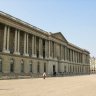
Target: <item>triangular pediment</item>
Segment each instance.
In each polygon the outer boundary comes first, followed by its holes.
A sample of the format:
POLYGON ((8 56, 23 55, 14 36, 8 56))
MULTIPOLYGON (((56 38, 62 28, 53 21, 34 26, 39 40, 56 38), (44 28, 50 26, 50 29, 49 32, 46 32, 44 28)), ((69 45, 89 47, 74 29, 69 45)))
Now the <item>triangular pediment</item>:
POLYGON ((57 32, 59 33, 54 33, 51 35, 65 42, 67 42, 66 38, 63 36, 61 32, 57 32))

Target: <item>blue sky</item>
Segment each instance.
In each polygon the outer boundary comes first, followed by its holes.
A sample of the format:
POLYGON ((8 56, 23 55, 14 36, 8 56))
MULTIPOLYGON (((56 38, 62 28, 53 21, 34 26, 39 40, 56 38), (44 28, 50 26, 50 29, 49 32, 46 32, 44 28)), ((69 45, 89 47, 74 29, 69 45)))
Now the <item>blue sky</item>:
POLYGON ((96 0, 1 0, 0 3, 0 10, 10 14, 14 16, 40 28, 49 32, 62 32, 62 33, 68 41, 82 48, 89 50, 91 54, 91 56, 95 56, 96 58, 96 45, 95 41, 96 33, 96 0))

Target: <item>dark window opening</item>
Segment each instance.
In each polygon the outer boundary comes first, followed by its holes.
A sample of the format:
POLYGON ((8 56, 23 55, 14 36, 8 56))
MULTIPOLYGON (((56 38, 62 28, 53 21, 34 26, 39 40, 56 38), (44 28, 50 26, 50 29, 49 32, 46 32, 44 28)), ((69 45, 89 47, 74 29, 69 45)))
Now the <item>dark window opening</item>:
POLYGON ((10 72, 14 72, 14 64, 11 64, 10 67, 10 72))
POLYGON ((15 60, 11 59, 10 64, 10 72, 14 72, 14 61, 15 60))

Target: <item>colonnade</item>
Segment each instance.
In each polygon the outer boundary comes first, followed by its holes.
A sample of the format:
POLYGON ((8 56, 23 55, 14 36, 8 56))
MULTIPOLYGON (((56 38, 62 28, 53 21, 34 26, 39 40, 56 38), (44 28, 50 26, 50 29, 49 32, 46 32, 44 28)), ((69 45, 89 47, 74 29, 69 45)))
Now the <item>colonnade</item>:
MULTIPOLYGON (((39 37, 39 48, 38 52, 39 51, 38 55, 39 53, 39 58, 43 58, 43 55, 45 55, 45 58, 49 58, 57 60, 59 59, 60 60, 66 61, 66 60, 71 62, 80 63, 89 63, 88 59, 89 61, 89 59, 88 55, 87 55, 82 52, 77 51, 67 47, 68 46, 65 46, 61 44, 59 44, 59 51, 57 48, 57 43, 51 40, 43 39, 44 38, 39 37), (60 53, 59 56, 57 55, 57 51, 61 52, 60 53), (46 52, 44 53, 43 54, 43 49, 46 52), (43 41, 44 40, 45 44, 44 46, 43 41)), ((10 53, 9 46, 9 38, 11 38, 10 35, 10 26, 5 25, 4 30, 3 46, 3 52, 8 53, 10 53)), ((14 54, 20 55, 20 31, 19 29, 15 29, 14 44, 14 54)), ((28 43, 29 44, 28 42, 30 42, 28 38, 29 38, 29 34, 26 32, 24 32, 24 46, 23 55, 25 56, 29 56, 28 45, 29 47, 28 43)), ((32 34, 32 49, 31 47, 32 51, 32 57, 37 57, 37 44, 36 41, 37 43, 36 38, 38 36, 36 36, 32 34)))

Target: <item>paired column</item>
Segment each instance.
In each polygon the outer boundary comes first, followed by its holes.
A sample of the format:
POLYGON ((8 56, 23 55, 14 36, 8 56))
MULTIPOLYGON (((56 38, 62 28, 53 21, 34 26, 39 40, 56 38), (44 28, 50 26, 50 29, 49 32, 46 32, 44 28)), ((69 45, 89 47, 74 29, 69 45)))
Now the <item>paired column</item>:
POLYGON ((70 48, 70 60, 72 63, 72 50, 70 48))
POLYGON ((15 32, 15 36, 14 49, 14 54, 20 55, 19 49, 20 47, 20 31, 16 29, 15 32))
POLYGON ((73 62, 75 62, 75 57, 74 59, 75 55, 74 57, 75 53, 74 55, 74 49, 73 51, 73 62))
POLYGON ((28 51, 28 34, 26 33, 24 33, 24 54, 25 56, 29 56, 28 51))
POLYGON ((39 38, 39 58, 43 58, 43 43, 41 38, 39 38))
POLYGON ((34 36, 32 34, 32 57, 34 57, 34 36))
MULTIPOLYGON (((5 26, 4 30, 4 34, 3 47, 3 52, 8 53, 10 53, 9 49, 9 45, 10 41, 9 42, 10 34, 10 27, 6 25, 5 26)), ((19 49, 20 45, 20 31, 16 29, 15 32, 15 38, 14 42, 15 40, 14 45, 14 54, 16 54, 20 55, 19 49)))
POLYGON ((5 24, 4 33, 3 46, 3 52, 8 53, 10 53, 9 48, 9 41, 10 31, 10 27, 6 25, 5 24))
POLYGON ((36 36, 32 35, 32 57, 36 57, 36 36))
POLYGON ((53 52, 52 48, 53 50, 52 45, 52 41, 49 41, 49 58, 52 59, 52 50, 53 52))

